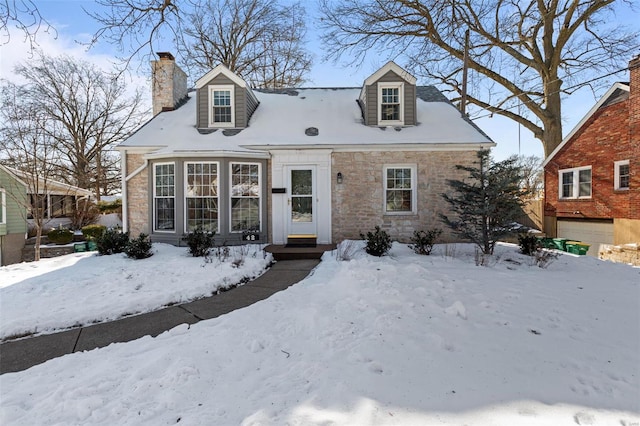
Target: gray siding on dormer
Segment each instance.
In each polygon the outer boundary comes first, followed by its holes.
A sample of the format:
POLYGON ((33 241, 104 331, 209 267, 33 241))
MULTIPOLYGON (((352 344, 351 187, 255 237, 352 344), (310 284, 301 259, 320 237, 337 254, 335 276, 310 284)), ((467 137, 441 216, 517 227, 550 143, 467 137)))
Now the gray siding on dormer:
POLYGON ((198 102, 197 109, 197 128, 207 128, 209 125, 209 87, 213 85, 234 85, 234 100, 235 128, 243 128, 247 126, 247 120, 249 111, 252 113, 248 104, 248 99, 251 96, 247 96, 246 89, 239 86, 223 74, 219 74, 197 91, 197 98, 198 102))
POLYGON ((245 91, 247 92, 246 94, 247 116, 247 127, 251 117, 257 108, 259 104, 259 103, 255 95, 248 93, 248 92, 252 89, 246 88, 245 91))
POLYGON ((416 86, 409 83, 400 76, 392 71, 389 71, 379 79, 370 85, 366 86, 365 91, 365 98, 366 100, 364 110, 365 125, 378 125, 378 82, 404 82, 404 91, 403 95, 404 103, 403 107, 404 111, 404 125, 415 125, 417 121, 416 114, 416 86))

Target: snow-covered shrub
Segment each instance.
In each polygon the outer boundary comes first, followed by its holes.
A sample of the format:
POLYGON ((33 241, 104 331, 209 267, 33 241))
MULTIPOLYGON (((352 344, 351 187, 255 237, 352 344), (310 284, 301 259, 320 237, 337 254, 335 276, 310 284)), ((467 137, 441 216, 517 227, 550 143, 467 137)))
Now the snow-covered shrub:
POLYGON ((149 257, 153 255, 152 250, 151 252, 152 244, 147 234, 141 233, 138 237, 129 241, 124 251, 126 255, 130 258, 137 259, 144 259, 149 257))
POLYGON ((541 268, 546 269, 552 262, 558 258, 559 254, 551 250, 543 249, 539 249, 533 254, 534 264, 541 268))
POLYGON ((409 246, 416 254, 426 255, 430 254, 437 239, 441 234, 443 230, 437 229, 432 229, 427 231, 419 230, 421 231, 414 231, 414 236, 410 239, 413 244, 409 246))
POLYGON ((102 236, 97 239, 96 243, 98 251, 100 255, 109 255, 123 252, 129 243, 129 232, 122 232, 116 229, 107 229, 102 236))
POLYGON ((345 240, 338 244, 336 251, 336 257, 338 261, 348 261, 353 259, 355 255, 359 248, 355 241, 351 240, 345 240))
POLYGON ((366 236, 361 233, 360 236, 361 238, 366 240, 366 252, 371 255, 380 257, 386 254, 390 249, 392 245, 391 239, 387 232, 381 229, 379 225, 375 227, 375 232, 368 232, 366 236))
POLYGON ((211 231, 206 231, 199 227, 197 229, 183 236, 182 239, 187 244, 189 253, 194 257, 200 257, 207 256, 214 245, 214 238, 215 232, 211 231))

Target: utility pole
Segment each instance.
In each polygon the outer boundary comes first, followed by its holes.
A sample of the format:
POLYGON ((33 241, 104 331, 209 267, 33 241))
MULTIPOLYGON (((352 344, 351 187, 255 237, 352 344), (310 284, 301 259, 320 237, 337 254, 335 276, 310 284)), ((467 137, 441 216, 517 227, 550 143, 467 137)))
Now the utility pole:
POLYGON ((465 33, 464 57, 463 60, 463 72, 462 91, 461 98, 460 109, 462 116, 466 116, 467 91, 468 68, 469 46, 469 29, 467 29, 465 33))

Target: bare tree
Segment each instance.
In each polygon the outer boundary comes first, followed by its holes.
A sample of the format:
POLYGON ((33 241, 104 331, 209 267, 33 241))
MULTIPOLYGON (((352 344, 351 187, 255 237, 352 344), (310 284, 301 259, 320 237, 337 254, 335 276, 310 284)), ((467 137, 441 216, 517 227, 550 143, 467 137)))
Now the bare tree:
POLYGON ((304 51, 303 44, 306 31, 304 10, 299 2, 286 6, 280 6, 276 0, 219 0, 201 2, 188 16, 188 25, 184 26, 184 37, 181 39, 187 66, 194 66, 201 74, 221 63, 247 80, 253 87, 270 88, 293 87, 300 85, 309 71, 311 63, 310 55, 304 51))
POLYGON ((162 38, 162 34, 167 31, 176 39, 180 36, 182 19, 178 4, 181 0, 95 0, 103 8, 95 13, 84 10, 87 14, 98 22, 101 26, 93 36, 91 44, 95 44, 102 39, 117 47, 125 56, 124 62, 128 65, 131 59, 148 48, 149 56, 154 50, 155 41, 162 38))
POLYGON ((8 195, 13 197, 14 201, 23 207, 25 221, 29 212, 36 232, 35 260, 40 260, 40 241, 43 229, 48 219, 45 205, 51 182, 56 172, 59 152, 56 145, 56 141, 51 137, 47 127, 51 125, 51 120, 41 112, 38 105, 29 101, 22 87, 12 83, 5 83, 2 88, 0 95, 1 102, 0 115, 1 124, 0 131, 0 159, 5 165, 14 167, 18 173, 17 177, 27 186, 27 195, 9 187, 8 195))
POLYGON ((39 10, 34 1, 30 0, 0 0, 0 30, 1 44, 7 44, 11 39, 11 34, 13 27, 23 34, 32 49, 37 45, 36 40, 37 33, 42 29, 47 32, 56 32, 49 22, 41 15, 39 10))
POLYGON ((528 156, 521 155, 516 157, 516 165, 520 171, 521 175, 520 188, 529 195, 534 198, 539 198, 541 197, 544 185, 544 179, 542 163, 542 159, 539 157, 534 155, 528 156))
POLYGON ((115 145, 128 137, 144 120, 146 113, 142 108, 142 94, 137 90, 130 97, 121 77, 103 71, 88 63, 67 56, 51 57, 39 53, 32 61, 16 67, 15 72, 27 81, 21 88, 25 101, 39 109, 39 113, 50 122, 44 129, 59 153, 57 177, 65 183, 94 191, 98 200, 100 196, 110 194, 118 185, 119 163, 112 150, 115 145))
POLYGON ((120 47, 128 63, 133 56, 140 54, 150 55, 157 44, 170 38, 180 49, 180 55, 189 69, 201 74, 221 63, 247 80, 252 86, 271 88, 289 86, 300 86, 311 67, 311 56, 304 48, 306 31, 305 10, 299 2, 283 6, 276 0, 97 0, 103 7, 101 11, 89 14, 102 26, 94 35, 94 42, 102 38, 120 47))
MULTIPOLYGON (((462 91, 461 77, 465 52, 465 32, 469 31, 468 65, 477 84, 473 93, 467 95, 468 102, 485 110, 511 118, 531 131, 543 144, 545 155, 549 155, 562 141, 562 96, 590 84, 588 76, 598 73, 617 71, 624 67, 630 49, 638 46, 638 31, 628 31, 613 23, 613 0, 492 0, 343 0, 339 1, 321 0, 323 40, 328 50, 328 57, 336 59, 348 54, 354 55, 354 62, 361 61, 371 49, 395 57, 404 56, 414 73, 434 79, 459 95, 462 91)), ((634 7, 632 1, 619 0, 615 3, 634 7)))

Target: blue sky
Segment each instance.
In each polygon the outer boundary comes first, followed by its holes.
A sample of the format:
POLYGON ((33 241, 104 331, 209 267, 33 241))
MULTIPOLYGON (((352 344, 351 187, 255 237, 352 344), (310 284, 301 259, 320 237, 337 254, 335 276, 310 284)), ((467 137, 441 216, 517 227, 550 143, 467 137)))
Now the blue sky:
MULTIPOLYGON (((99 44, 87 52, 85 47, 77 42, 86 40, 97 28, 96 23, 84 13, 83 8, 94 10, 98 7, 93 0, 35 0, 42 14, 54 25, 57 31, 57 39, 43 32, 38 35, 38 42, 43 50, 51 54, 66 53, 86 59, 107 68, 111 58, 118 54, 114 46, 104 43, 99 44)), ((319 42, 315 24, 318 20, 313 7, 314 1, 306 1, 308 16, 308 46, 314 56, 314 64, 307 86, 314 87, 349 86, 360 86, 363 80, 391 58, 376 57, 372 59, 366 59, 360 67, 345 68, 337 64, 322 62, 322 47, 319 42)), ((484 117, 473 120, 499 145, 494 149, 494 156, 498 159, 503 159, 512 154, 535 155, 543 157, 542 144, 528 131, 509 119, 497 116, 490 119, 484 111, 476 115, 484 117)), ((588 88, 577 92, 564 101, 563 108, 565 117, 563 127, 564 133, 568 134, 578 122, 610 85, 617 81, 628 81, 628 74, 620 73, 608 78, 606 87, 593 94, 588 88)), ((11 78, 11 70, 16 62, 28 59, 28 46, 21 35, 17 31, 13 31, 10 43, 0 46, 0 68, 3 78, 11 78)), ((640 27, 640 10, 631 11, 627 7, 623 13, 619 13, 620 23, 640 27)), ((129 76, 129 84, 149 86, 146 75, 148 67, 143 64, 129 76)), ((165 46, 156 45, 156 50, 175 51, 175 47, 169 43, 165 46)), ((418 84, 431 84, 432 82, 418 80, 418 84)), ((630 52, 628 59, 640 52, 630 52)))

